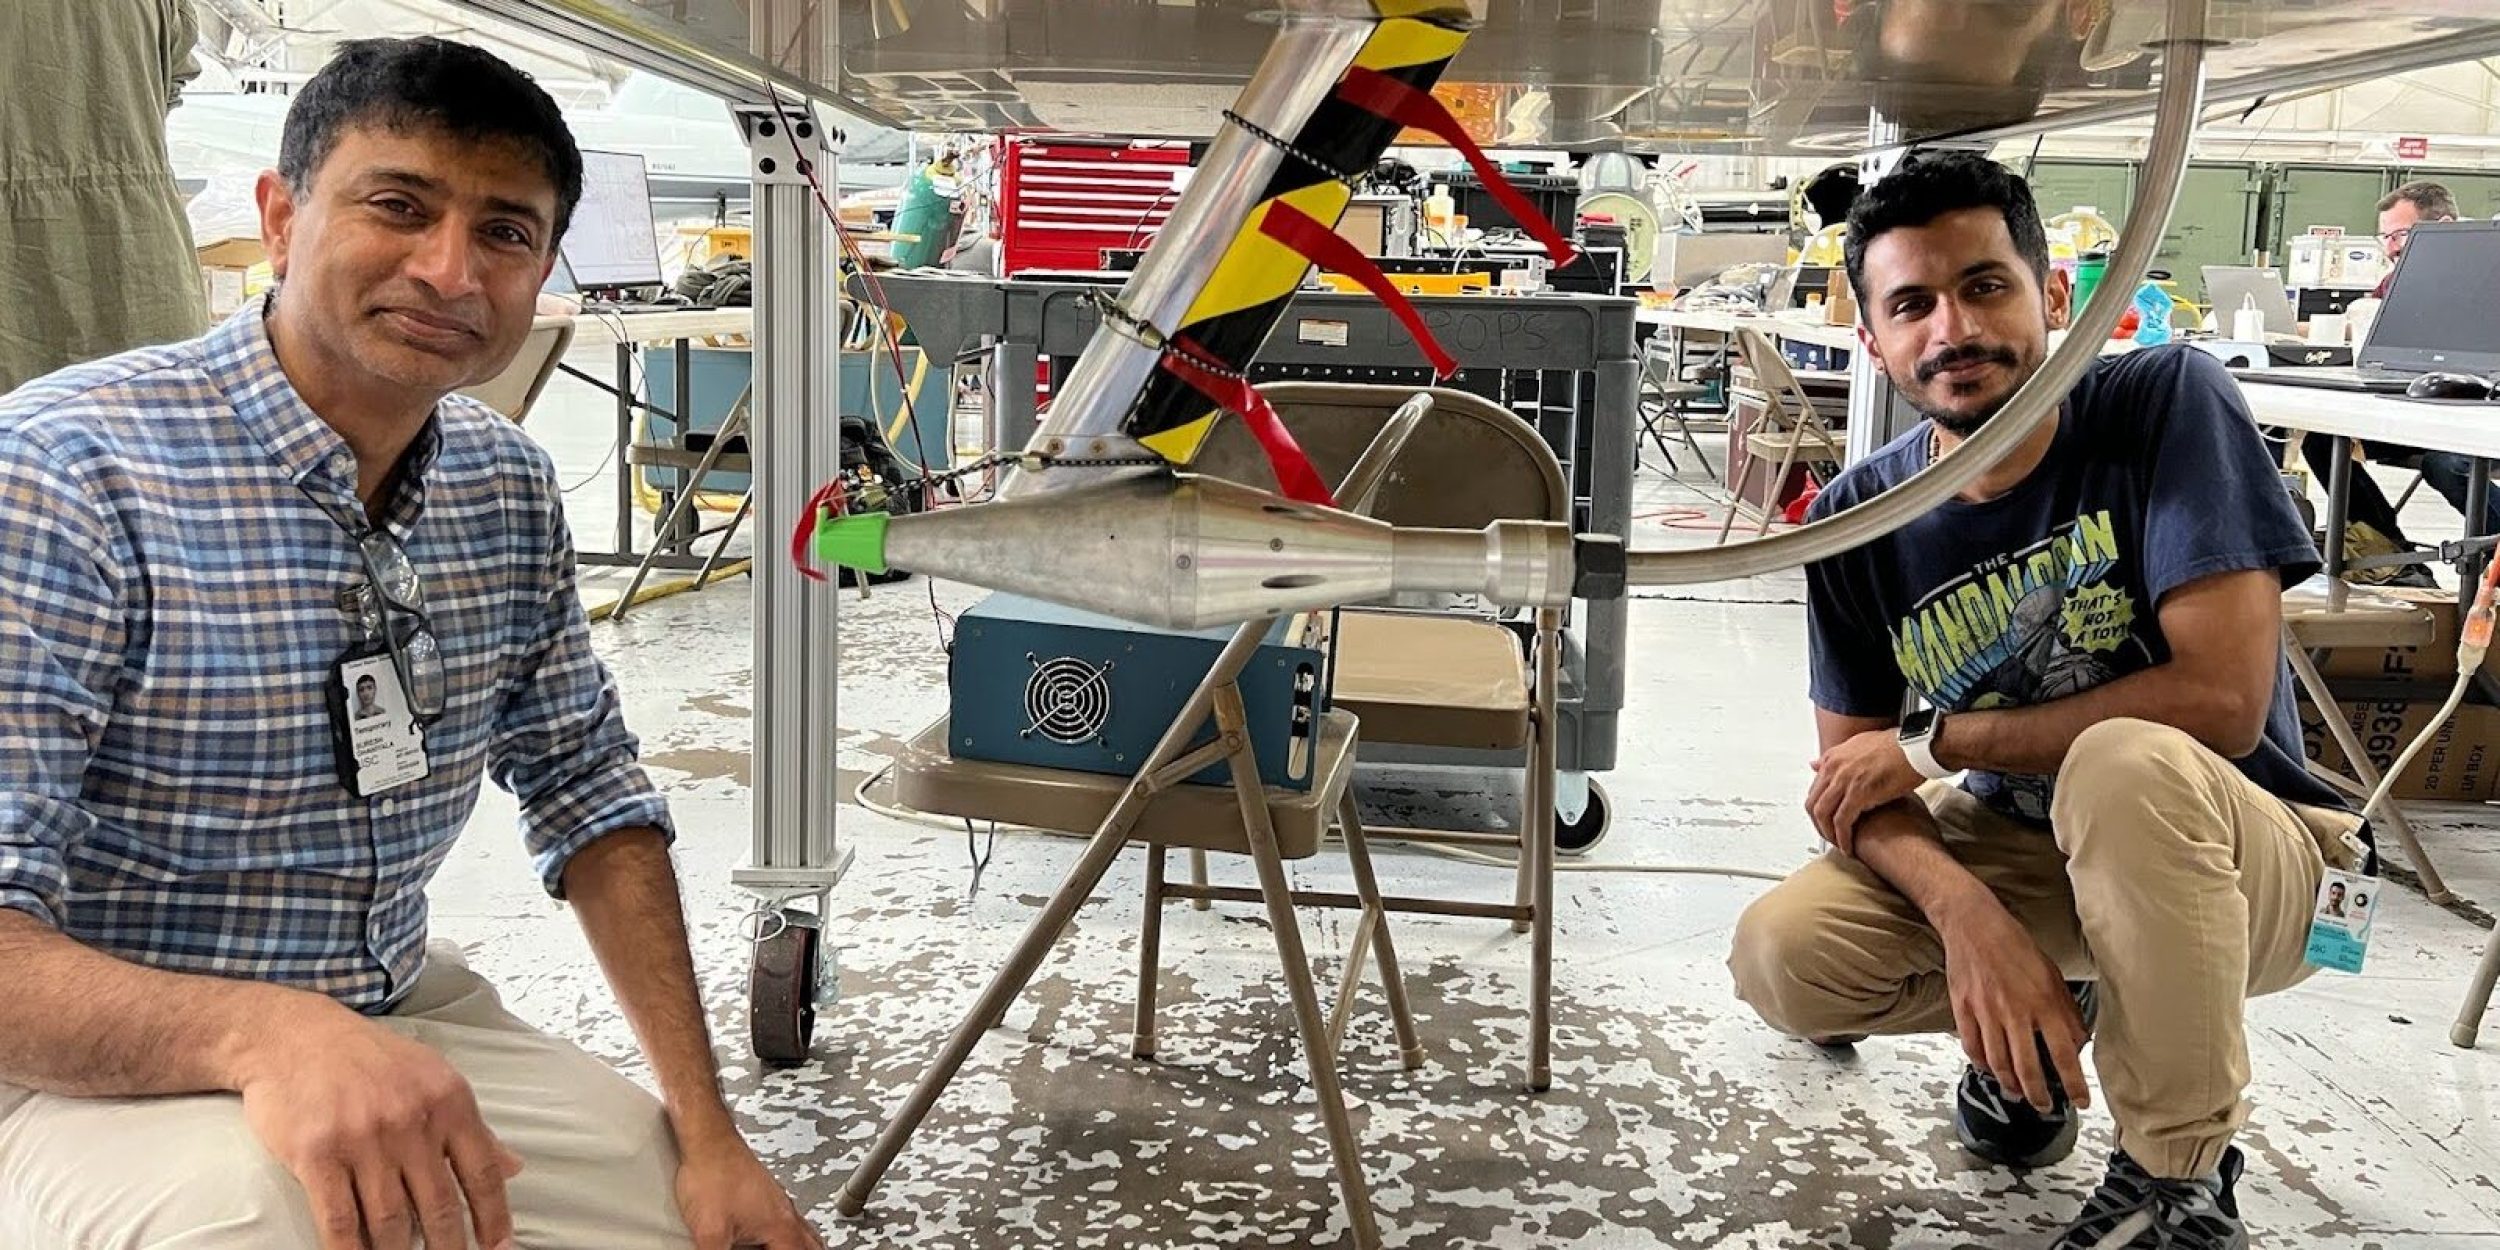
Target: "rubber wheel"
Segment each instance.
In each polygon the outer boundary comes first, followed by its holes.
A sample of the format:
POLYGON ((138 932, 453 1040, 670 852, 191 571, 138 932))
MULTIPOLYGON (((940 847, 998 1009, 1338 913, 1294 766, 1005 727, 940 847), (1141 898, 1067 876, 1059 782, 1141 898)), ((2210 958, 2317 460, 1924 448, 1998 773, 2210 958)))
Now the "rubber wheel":
POLYGON ((754 944, 749 984, 750 1046, 756 1057, 770 1066, 785 1067, 805 1063, 809 1057, 815 1018, 815 986, 817 982, 820 934, 813 916, 798 911, 784 911, 785 928, 768 939, 754 944))
POLYGON ((1575 856, 1585 854, 1603 841, 1610 828, 1611 815, 1609 798, 1601 784, 1591 779, 1588 805, 1577 821, 1565 821, 1557 814, 1555 820, 1556 849, 1562 854, 1575 856))

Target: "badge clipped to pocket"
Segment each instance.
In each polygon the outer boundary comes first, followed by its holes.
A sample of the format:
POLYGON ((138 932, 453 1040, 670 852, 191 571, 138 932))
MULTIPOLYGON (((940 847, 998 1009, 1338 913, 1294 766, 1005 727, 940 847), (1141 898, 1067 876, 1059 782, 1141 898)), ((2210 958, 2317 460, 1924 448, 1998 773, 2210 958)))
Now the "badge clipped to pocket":
POLYGON ((333 664, 327 692, 336 760, 342 785, 359 798, 369 798, 430 776, 424 733, 410 706, 391 654, 378 644, 351 648, 333 664))
POLYGON ((2375 877, 2331 868, 2325 871, 2313 908, 2305 957, 2309 963, 2321 968, 2350 973, 2362 971, 2382 882, 2375 877))

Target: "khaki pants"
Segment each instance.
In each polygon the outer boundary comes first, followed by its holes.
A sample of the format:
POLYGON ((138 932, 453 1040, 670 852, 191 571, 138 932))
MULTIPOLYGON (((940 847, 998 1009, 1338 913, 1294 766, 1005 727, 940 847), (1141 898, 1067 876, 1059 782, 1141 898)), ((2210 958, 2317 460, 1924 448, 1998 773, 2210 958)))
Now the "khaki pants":
MULTIPOLYGON (((71 1099, 0 1085, 0 1248, 23 1250, 308 1250, 320 1244, 301 1186, 250 1135, 237 1097, 220 1095, 141 1099, 71 1099)), ((471 1083, 487 1124, 526 1167, 507 1184, 519 1245, 535 1250, 678 1250, 691 1244, 674 1204, 677 1152, 657 1099, 578 1047, 536 1032, 506 1011, 487 982, 462 966, 451 949, 437 945, 413 994, 383 1025, 439 1050, 471 1083)))
MULTIPOLYGON (((1958 789, 1937 783, 1921 791, 1952 854, 1992 890, 2068 977, 2100 983, 2094 1061, 2124 1149, 2157 1177, 2209 1173, 2248 1114, 2243 1000, 2296 985, 2313 970, 2304 960, 2307 927, 2324 865, 2352 866, 2346 835, 2358 817, 2289 805, 2251 784, 2236 768, 2179 730, 2121 719, 2094 726, 2075 741, 2056 782, 2051 834, 2004 818, 1958 789)), ((1830 852, 1754 902, 1739 921, 1730 962, 1739 996, 1775 1027, 1801 1037, 1955 1031, 1940 937, 1911 903, 1860 863, 1830 852)))

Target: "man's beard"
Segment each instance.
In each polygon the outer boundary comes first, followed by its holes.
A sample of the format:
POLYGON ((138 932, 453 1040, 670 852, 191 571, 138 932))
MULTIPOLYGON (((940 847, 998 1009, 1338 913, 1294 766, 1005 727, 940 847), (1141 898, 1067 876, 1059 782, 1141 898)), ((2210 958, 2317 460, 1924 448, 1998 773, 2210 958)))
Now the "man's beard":
MULTIPOLYGON (((1946 369, 1974 363, 1995 363, 2010 369, 2021 369, 2021 361, 2010 347, 1983 344, 1968 347, 1950 348, 1919 364, 1915 372, 1916 381, 1924 388, 1946 369)), ((1976 412, 1950 411, 1930 407, 1912 398, 1912 406, 1940 428, 1960 438, 1967 438, 1977 433, 2010 399, 2015 391, 2009 391, 2006 396, 1976 412)))

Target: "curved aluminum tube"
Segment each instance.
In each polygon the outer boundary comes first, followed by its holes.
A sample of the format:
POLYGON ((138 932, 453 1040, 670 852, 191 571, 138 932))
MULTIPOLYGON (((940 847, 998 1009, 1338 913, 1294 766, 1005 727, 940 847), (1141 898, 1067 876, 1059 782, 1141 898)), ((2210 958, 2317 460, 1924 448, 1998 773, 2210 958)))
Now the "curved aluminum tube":
POLYGON ((1368 516, 1389 470, 1425 417, 1433 410, 1433 398, 1428 392, 1419 392, 1397 408, 1348 473, 1338 491, 1340 508, 1351 513, 1368 516))
MULTIPOLYGON (((1948 457, 1888 491, 1840 514, 1786 533, 1720 548, 1632 553, 1627 562, 1628 583, 1635 586, 1711 582, 1753 576, 1816 562, 1883 538, 1967 488, 2060 411, 2063 400, 2097 356, 2129 304, 2124 298, 2102 298, 2089 302, 2058 349, 1985 427, 1948 457)), ((2202 106, 2206 44, 2206 0, 2171 0, 2155 126, 2144 167, 2144 179, 2128 215, 2129 225, 2109 266, 2102 289, 2131 293, 2140 284, 2162 240, 2181 186, 2202 106)))

